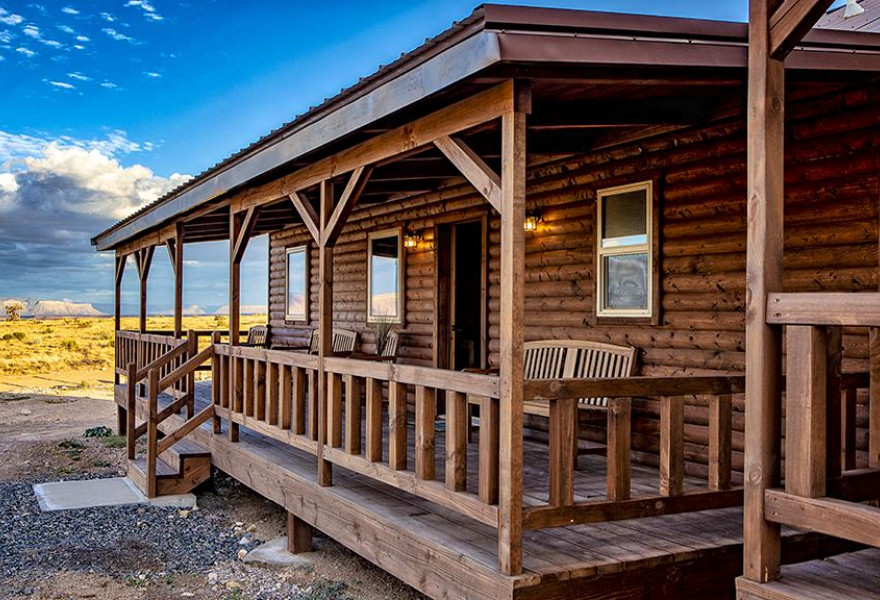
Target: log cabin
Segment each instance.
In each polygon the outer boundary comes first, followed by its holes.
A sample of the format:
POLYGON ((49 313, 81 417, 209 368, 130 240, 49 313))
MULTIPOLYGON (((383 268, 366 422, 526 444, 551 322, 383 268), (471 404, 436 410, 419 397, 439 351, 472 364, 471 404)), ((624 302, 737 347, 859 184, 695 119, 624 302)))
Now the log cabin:
POLYGON ((835 580, 846 597, 876 597, 877 557, 856 544, 880 546, 880 513, 863 502, 880 499, 880 371, 878 243, 880 216, 880 37, 827 10, 832 2, 752 0, 750 24, 485 4, 444 32, 94 237, 95 247, 116 253, 116 362, 119 429, 127 435, 131 477, 151 496, 193 489, 219 468, 287 510, 290 551, 306 551, 317 529, 432 598, 819 598, 835 580), (183 330, 184 247, 219 239, 229 241, 229 331, 183 330), (251 238, 269 236, 268 332, 257 346, 239 328, 241 258, 251 238), (155 249, 165 245, 175 277, 174 331, 146 331, 146 286, 155 249), (119 330, 120 283, 130 259, 140 277, 140 330, 119 330), (603 362, 616 351, 633 357, 624 369, 586 368, 585 347, 603 362), (562 354, 583 357, 580 370, 563 368, 562 354), (134 442, 145 435, 146 456, 137 457, 134 442))

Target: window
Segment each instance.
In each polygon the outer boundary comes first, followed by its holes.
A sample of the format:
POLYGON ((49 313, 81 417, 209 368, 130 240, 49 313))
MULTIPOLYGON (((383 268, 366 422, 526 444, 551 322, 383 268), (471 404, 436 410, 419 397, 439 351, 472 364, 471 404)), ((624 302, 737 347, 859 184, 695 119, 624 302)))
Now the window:
POLYGON ((287 267, 286 274, 286 320, 293 321, 306 321, 308 313, 308 267, 309 255, 307 246, 298 246, 287 249, 286 254, 287 267))
POLYGON ((370 234, 368 240, 368 322, 384 321, 402 324, 403 304, 402 290, 403 276, 400 260, 402 256, 402 237, 400 229, 377 232, 370 234))
POLYGON ((653 317, 652 297, 654 284, 653 227, 653 182, 643 183, 600 190, 597 196, 597 213, 598 233, 596 237, 597 276, 596 313, 598 317, 653 317))

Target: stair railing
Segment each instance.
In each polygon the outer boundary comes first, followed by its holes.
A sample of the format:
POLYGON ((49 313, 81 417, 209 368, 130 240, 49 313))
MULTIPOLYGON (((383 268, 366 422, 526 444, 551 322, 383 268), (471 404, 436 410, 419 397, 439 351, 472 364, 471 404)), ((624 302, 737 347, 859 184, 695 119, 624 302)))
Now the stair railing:
POLYGON ((203 363, 213 359, 215 344, 219 343, 219 333, 212 334, 212 344, 192 357, 177 369, 160 378, 160 368, 150 368, 147 375, 148 401, 148 418, 146 423, 147 443, 146 471, 148 497, 155 497, 157 486, 157 464, 159 456, 214 416, 214 405, 210 404, 194 415, 189 411, 183 424, 160 440, 158 436, 159 425, 169 417, 179 411, 179 400, 172 403, 160 411, 158 405, 158 397, 161 392, 170 388, 183 378, 190 378, 203 363))

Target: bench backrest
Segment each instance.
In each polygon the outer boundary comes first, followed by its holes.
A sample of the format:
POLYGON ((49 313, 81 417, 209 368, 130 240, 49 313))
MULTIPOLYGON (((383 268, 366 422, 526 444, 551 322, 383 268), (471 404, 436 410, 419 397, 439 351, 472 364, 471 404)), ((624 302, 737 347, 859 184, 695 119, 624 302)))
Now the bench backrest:
MULTIPOLYGON (((358 336, 357 332, 341 329, 334 329, 332 337, 332 347, 333 353, 353 353, 356 346, 358 336)), ((309 354, 319 354, 319 335, 317 329, 312 329, 309 344, 309 354)))
POLYGON ((391 361, 395 360, 398 354, 400 338, 399 333, 393 330, 388 333, 385 341, 385 345, 380 355, 383 358, 389 359, 391 361))
POLYGON ((264 325, 257 325, 259 326, 254 326, 249 329, 246 342, 248 346, 265 346, 267 342, 268 332, 268 327, 264 325))
MULTIPOLYGON (((637 349, 632 347, 612 345, 598 342, 571 340, 544 340, 524 343, 524 376, 528 379, 606 378, 616 378, 632 376, 635 371, 637 349)), ((608 403, 608 398, 580 398, 579 403, 586 406, 605 407, 608 403)))

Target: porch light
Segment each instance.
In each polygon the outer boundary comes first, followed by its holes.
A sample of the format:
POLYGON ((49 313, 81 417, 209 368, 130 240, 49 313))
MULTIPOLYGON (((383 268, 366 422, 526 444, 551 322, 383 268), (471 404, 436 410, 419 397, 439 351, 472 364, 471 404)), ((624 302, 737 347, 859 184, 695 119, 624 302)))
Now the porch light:
POLYGON ((409 249, 413 249, 417 248, 421 237, 419 234, 410 230, 407 230, 404 237, 404 244, 405 248, 409 249))
POLYGON ((857 0, 847 0, 846 6, 844 12, 844 19, 847 19, 855 17, 864 13, 865 9, 857 3, 857 0))
POLYGON ((537 210, 527 211, 524 223, 524 231, 537 231, 538 223, 541 219, 541 212, 537 210))

